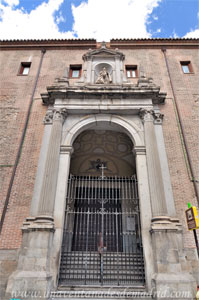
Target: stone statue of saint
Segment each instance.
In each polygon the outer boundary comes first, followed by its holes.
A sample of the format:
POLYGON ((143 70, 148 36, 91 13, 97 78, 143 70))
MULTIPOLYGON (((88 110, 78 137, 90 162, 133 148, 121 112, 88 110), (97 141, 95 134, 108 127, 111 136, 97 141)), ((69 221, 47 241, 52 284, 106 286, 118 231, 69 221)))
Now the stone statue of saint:
POLYGON ((112 81, 111 77, 109 73, 104 66, 103 68, 99 73, 98 77, 96 81, 96 84, 104 84, 111 83, 112 81))

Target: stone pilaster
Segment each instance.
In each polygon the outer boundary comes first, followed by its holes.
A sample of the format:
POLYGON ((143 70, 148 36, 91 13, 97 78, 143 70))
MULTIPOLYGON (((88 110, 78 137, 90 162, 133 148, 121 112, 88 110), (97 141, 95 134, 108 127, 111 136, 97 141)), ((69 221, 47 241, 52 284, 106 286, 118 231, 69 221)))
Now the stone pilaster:
POLYGON ((152 280, 151 284, 155 291, 154 298, 161 299, 163 294, 165 298, 174 299, 171 295, 175 295, 179 291, 187 292, 191 298, 194 293, 194 287, 196 284, 194 278, 189 273, 184 270, 186 263, 181 243, 181 238, 182 234, 181 225, 177 219, 171 218, 168 215, 162 173, 158 146, 158 142, 156 136, 155 125, 162 125, 163 115, 160 113, 155 113, 154 110, 150 110, 140 109, 140 115, 144 124, 147 163, 149 187, 152 211, 151 230, 150 229, 155 266, 155 271, 152 276, 152 280))
POLYGON ((147 161, 149 181, 151 200, 152 209, 152 213, 153 217, 162 216, 167 216, 166 198, 165 200, 164 188, 159 157, 156 137, 155 133, 154 122, 160 123, 163 119, 163 115, 159 114, 157 115, 153 110, 149 110, 141 109, 140 112, 140 117, 142 118, 144 125, 145 138, 146 148, 147 161))
MULTIPOLYGON (((29 295, 37 291, 38 299, 45 300, 49 297, 46 296, 50 292, 51 286, 55 285, 53 276, 53 272, 51 267, 53 258, 52 248, 53 238, 55 232, 54 225, 54 218, 53 214, 58 173, 60 148, 61 141, 62 127, 66 114, 66 110, 64 109, 59 110, 53 109, 47 112, 44 122, 48 127, 52 126, 48 145, 48 149, 41 179, 42 181, 42 185, 40 193, 38 193, 39 201, 37 212, 34 216, 27 218, 22 227, 22 244, 19 253, 18 265, 16 270, 9 278, 6 293, 7 299, 11 298, 13 292, 27 293, 29 295)), ((32 296, 27 296, 26 299, 31 300, 32 296)))
POLYGON ((143 252, 145 260, 145 265, 146 285, 150 291, 152 289, 151 280, 154 273, 155 272, 154 267, 154 260, 153 253, 151 245, 151 234, 149 230, 151 226, 152 212, 150 198, 148 176, 146 157, 146 150, 145 146, 134 146, 133 152, 136 156, 136 170, 138 182, 139 202, 141 225, 142 238, 143 246, 143 252))
POLYGON ((60 149, 61 137, 62 131, 62 127, 64 120, 66 116, 66 112, 66 109, 56 110, 46 116, 47 123, 53 121, 50 139, 48 149, 46 160, 42 186, 39 203, 38 215, 43 216, 52 216, 53 212, 56 187, 58 167, 59 161, 58 161, 60 149))

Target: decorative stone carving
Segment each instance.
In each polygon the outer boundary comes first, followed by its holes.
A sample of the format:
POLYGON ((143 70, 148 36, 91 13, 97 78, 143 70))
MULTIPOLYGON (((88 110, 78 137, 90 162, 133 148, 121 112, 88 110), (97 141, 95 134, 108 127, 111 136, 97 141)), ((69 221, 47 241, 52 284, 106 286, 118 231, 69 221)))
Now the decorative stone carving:
POLYGON ((53 121, 56 120, 60 120, 64 121, 67 115, 67 110, 63 108, 64 109, 59 110, 53 109, 54 110, 49 110, 47 111, 45 116, 44 119, 44 124, 46 125, 53 124, 53 121))
POLYGON ((106 43, 104 42, 102 42, 101 47, 99 49, 95 50, 88 49, 90 50, 82 56, 84 57, 82 57, 84 61, 88 61, 92 59, 93 59, 93 57, 99 56, 104 55, 102 56, 107 56, 112 57, 110 56, 117 58, 122 61, 125 59, 125 55, 121 52, 117 50, 113 50, 106 47, 106 43))
POLYGON ((158 112, 154 112, 154 124, 158 125, 162 125, 164 115, 158 112))
POLYGON ((145 121, 153 121, 154 113, 154 111, 153 110, 149 110, 141 108, 139 111, 139 115, 142 120, 145 121))
POLYGON ((153 110, 149 110, 141 108, 139 112, 139 114, 140 118, 144 121, 153 121, 155 125, 156 124, 161 125, 163 120, 164 115, 158 112, 156 112, 153 110))
POLYGON ((53 122, 53 110, 48 110, 46 113, 45 118, 44 116, 44 121, 43 121, 45 125, 50 124, 54 123, 53 122))
POLYGON ((103 68, 99 73, 98 77, 96 81, 96 84, 104 84, 111 83, 112 81, 111 77, 109 73, 104 66, 103 68))
POLYGON ((67 115, 67 110, 64 108, 60 109, 62 110, 54 110, 53 120, 59 120, 64 121, 67 115))

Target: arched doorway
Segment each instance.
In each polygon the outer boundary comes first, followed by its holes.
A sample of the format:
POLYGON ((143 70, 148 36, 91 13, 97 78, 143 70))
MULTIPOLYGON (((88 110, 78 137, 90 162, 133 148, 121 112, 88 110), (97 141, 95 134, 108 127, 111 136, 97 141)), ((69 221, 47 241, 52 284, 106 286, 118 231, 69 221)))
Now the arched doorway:
POLYGON ((65 221, 60 270, 59 285, 112 285, 129 286, 144 285, 145 278, 139 212, 139 203, 136 174, 135 159, 133 152, 133 144, 127 135, 122 132, 113 130, 105 130, 102 128, 83 131, 75 140, 73 144, 74 152, 71 158, 70 176, 68 182, 68 186, 65 221))

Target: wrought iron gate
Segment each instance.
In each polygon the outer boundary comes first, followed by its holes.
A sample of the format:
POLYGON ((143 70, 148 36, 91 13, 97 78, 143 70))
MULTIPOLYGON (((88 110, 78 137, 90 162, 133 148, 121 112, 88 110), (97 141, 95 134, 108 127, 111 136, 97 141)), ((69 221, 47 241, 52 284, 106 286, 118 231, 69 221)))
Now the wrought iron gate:
POLYGON ((136 285, 144 285, 144 266, 140 226, 138 195, 137 186, 137 182, 135 177, 110 177, 72 176, 71 174, 68 184, 66 211, 60 269, 59 285, 119 285, 123 286, 136 285))

